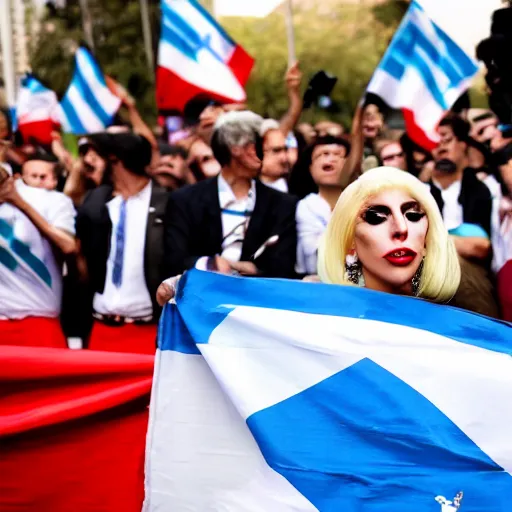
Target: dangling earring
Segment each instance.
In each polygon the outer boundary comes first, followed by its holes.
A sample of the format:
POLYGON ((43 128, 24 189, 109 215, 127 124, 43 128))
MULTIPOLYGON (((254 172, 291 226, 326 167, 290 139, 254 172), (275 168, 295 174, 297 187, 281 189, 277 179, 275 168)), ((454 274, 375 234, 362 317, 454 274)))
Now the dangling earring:
POLYGON ((362 272, 362 267, 360 262, 356 254, 352 255, 348 254, 346 257, 345 272, 345 280, 349 281, 358 286, 363 287, 365 286, 364 279, 362 272))
POLYGON ((424 258, 423 258, 417 270, 412 279, 412 291, 414 296, 418 296, 421 279, 424 263, 424 258))

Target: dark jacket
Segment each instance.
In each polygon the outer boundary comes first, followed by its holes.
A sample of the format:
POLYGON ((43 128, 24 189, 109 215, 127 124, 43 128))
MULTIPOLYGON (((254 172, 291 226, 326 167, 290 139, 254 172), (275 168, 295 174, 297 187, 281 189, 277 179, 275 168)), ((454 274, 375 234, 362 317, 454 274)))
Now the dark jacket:
MULTIPOLYGON (((221 254, 223 237, 217 178, 213 178, 179 190, 170 195, 165 218, 165 260, 168 277, 179 274, 193 267, 200 257, 221 254)), ((256 202, 245 237, 242 248, 241 261, 251 261, 254 254, 271 236, 278 235, 280 240, 274 245, 269 247, 254 262, 264 277, 295 278, 295 269, 297 236, 295 218, 297 198, 270 188, 256 181, 256 202)))
MULTIPOLYGON (((103 293, 106 278, 107 262, 109 256, 112 225, 108 211, 107 204, 112 198, 113 187, 109 185, 101 185, 89 193, 78 211, 76 224, 77 234, 81 244, 81 249, 87 264, 89 280, 89 289, 91 302, 94 293, 103 293)), ((163 243, 164 229, 163 218, 165 213, 168 195, 166 190, 153 182, 147 223, 145 240, 140 242, 145 244, 144 255, 144 275, 153 306, 154 317, 157 319, 160 309, 156 301, 156 290, 165 277, 163 270, 163 243)))
MULTIPOLYGON (((468 169, 464 170, 461 186, 461 190, 458 201, 461 205, 463 210, 463 219, 464 223, 474 224, 482 227, 491 238, 491 227, 492 197, 491 193, 487 186, 477 177, 473 169, 468 169)), ((432 183, 430 183, 431 192, 438 205, 441 212, 443 211, 444 203, 440 190, 432 183)))

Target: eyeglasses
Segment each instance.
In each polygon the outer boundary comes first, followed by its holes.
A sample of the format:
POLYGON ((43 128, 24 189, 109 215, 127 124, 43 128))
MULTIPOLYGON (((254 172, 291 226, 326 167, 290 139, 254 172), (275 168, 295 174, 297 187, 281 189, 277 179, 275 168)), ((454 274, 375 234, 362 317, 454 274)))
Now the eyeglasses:
POLYGON ((275 147, 266 149, 265 148, 264 153, 270 153, 274 155, 278 155, 284 152, 285 153, 287 152, 288 148, 285 146, 278 146, 280 147, 275 147))
POLYGON ((393 154, 383 157, 382 156, 382 161, 384 162, 392 160, 396 158, 402 158, 404 155, 403 151, 399 153, 393 154))

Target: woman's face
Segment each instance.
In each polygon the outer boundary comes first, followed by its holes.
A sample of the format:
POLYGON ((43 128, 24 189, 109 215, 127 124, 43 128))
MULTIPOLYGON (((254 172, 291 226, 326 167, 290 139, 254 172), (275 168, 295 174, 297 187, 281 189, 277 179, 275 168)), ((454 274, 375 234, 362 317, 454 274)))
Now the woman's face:
POLYGON ((393 293, 412 294, 412 279, 418 268, 425 254, 425 246, 428 227, 428 219, 420 204, 405 191, 398 189, 384 191, 372 196, 361 212, 356 221, 355 230, 354 249, 361 263, 366 288, 393 293))

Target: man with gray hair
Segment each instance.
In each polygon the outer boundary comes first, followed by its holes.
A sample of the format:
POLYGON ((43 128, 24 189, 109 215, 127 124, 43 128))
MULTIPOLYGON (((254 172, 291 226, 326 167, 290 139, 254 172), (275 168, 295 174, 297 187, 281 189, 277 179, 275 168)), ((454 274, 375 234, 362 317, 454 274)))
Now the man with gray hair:
POLYGON ((235 111, 221 115, 215 124, 211 144, 214 155, 221 166, 221 172, 218 176, 179 190, 171 194, 166 214, 165 253, 168 276, 175 276, 193 267, 231 274, 290 278, 295 276, 294 270, 297 238, 295 220, 296 198, 272 189, 262 184, 258 178, 261 170, 263 155, 263 144, 260 132, 264 120, 255 113, 247 111, 235 111))

